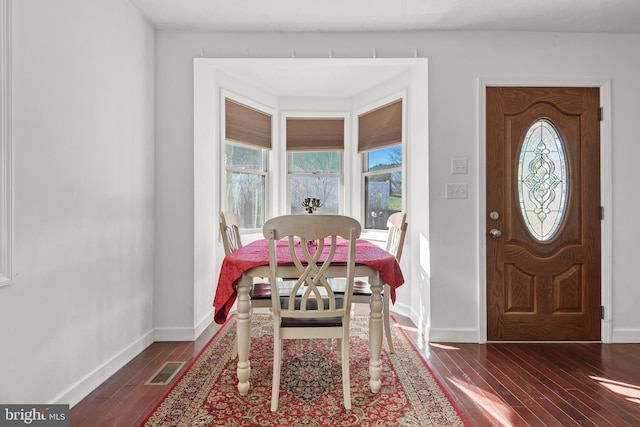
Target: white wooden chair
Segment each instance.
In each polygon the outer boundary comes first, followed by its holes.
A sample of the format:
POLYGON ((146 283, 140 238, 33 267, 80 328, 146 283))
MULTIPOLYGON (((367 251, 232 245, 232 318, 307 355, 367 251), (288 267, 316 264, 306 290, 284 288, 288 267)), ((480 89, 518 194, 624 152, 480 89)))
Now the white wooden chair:
POLYGON ((226 254, 227 255, 239 249, 243 246, 239 229, 240 225, 240 219, 238 215, 232 212, 221 212, 219 220, 220 222, 220 229, 223 246, 226 254))
MULTIPOLYGON (((227 255, 243 247, 239 229, 240 223, 240 219, 238 215, 232 212, 221 212, 219 220, 220 229, 223 246, 226 254, 227 255)), ((251 308, 271 308, 271 287, 269 283, 255 279, 249 293, 251 300, 251 308)), ((234 346, 233 359, 237 354, 237 341, 234 346)))
POLYGON ((278 407, 283 340, 308 338, 321 339, 337 339, 341 348, 341 356, 344 404, 345 409, 351 409, 349 358, 349 334, 351 290, 354 278, 356 239, 360 236, 361 227, 358 221, 349 217, 338 215, 287 215, 274 218, 265 223, 263 233, 269 242, 270 280, 273 284, 279 275, 279 270, 277 244, 280 239, 286 239, 287 249, 295 265, 284 276, 297 279, 288 293, 279 294, 277 287, 273 288, 272 308, 274 325, 274 356, 271 410, 276 411, 278 407), (349 240, 349 250, 347 263, 332 263, 338 236, 349 240), (335 293, 328 281, 328 277, 344 277, 348 285, 346 291, 341 294, 335 293), (320 262, 320 253, 326 254, 326 259, 320 262))
MULTIPOLYGON (((230 212, 221 212, 220 217, 220 230, 225 253, 227 255, 243 247, 239 229, 240 223, 240 219, 237 214, 230 212)), ((264 281, 255 280, 250 290, 249 294, 251 298, 251 302, 252 308, 271 308, 271 288, 270 284, 264 281)))
MULTIPOLYGON (((407 214, 403 212, 398 212, 389 216, 387 223, 388 231, 385 250, 395 257, 399 263, 402 253, 408 225, 406 221, 407 214)), ((386 339, 390 354, 395 352, 393 345, 391 334, 390 311, 390 288, 386 283, 383 288, 383 322, 386 339)), ((370 304, 372 291, 369 283, 361 278, 356 278, 353 288, 352 304, 360 303, 365 304, 370 304)), ((344 283, 343 279, 332 279, 331 283, 335 291, 341 292, 344 287, 344 283)))

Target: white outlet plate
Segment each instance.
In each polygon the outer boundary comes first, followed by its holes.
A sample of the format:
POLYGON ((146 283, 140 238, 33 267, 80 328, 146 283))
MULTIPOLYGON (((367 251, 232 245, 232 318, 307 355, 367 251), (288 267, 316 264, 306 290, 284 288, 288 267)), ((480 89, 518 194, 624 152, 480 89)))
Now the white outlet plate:
POLYGON ((451 174, 466 174, 467 172, 467 158, 452 158, 451 161, 451 174))
POLYGON ((466 183, 447 183, 445 189, 446 193, 445 194, 445 198, 450 199, 464 199, 468 198, 468 187, 466 183))

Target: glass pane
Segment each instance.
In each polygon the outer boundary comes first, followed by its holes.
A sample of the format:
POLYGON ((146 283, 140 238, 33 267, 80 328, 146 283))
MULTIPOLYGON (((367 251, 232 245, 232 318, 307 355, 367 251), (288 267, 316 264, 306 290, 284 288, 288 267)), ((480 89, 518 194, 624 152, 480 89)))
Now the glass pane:
POLYGON ((291 214, 304 212, 304 208, 302 204, 305 198, 319 198, 322 205, 316 212, 330 214, 339 214, 339 199, 340 181, 339 177, 294 176, 290 174, 289 181, 291 200, 291 214))
POLYGON ((401 172, 394 172, 368 176, 365 178, 365 229, 372 229, 387 230, 387 218, 392 214, 402 210, 402 176, 401 172))
POLYGON ((518 168, 518 182, 520 209, 525 223, 530 233, 538 240, 543 242, 551 239, 558 230, 562 222, 566 209, 568 187, 567 164, 562 142, 558 133, 552 124, 546 120, 538 120, 528 130, 521 147, 518 168))
POLYGON ((229 167, 258 170, 262 171, 265 169, 263 163, 263 149, 236 143, 228 142, 225 145, 225 165, 229 167))
POLYGON ((240 217, 240 228, 245 229, 251 229, 262 228, 264 222, 265 212, 265 176, 256 174, 241 173, 228 171, 226 179, 227 187, 226 191, 227 203, 227 210, 237 213, 240 217))
POLYGON ((320 151, 318 152, 291 152, 291 173, 339 173, 340 164, 339 163, 339 151, 320 151))
POLYGON ((367 153, 367 171, 384 170, 382 169, 396 168, 402 165, 402 145, 396 145, 394 146, 388 147, 377 150, 372 150, 367 153))

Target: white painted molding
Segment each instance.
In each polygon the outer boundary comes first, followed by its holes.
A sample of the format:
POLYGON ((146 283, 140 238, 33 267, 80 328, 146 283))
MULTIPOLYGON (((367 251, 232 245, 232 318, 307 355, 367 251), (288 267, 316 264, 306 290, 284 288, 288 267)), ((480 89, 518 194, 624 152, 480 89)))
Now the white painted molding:
POLYGON ((213 323, 214 316, 213 309, 211 309, 192 327, 156 327, 154 341, 156 342, 195 341, 204 331, 209 326, 213 323))
POLYGON ((618 328, 620 329, 613 329, 611 336, 611 343, 640 343, 640 329, 618 328))
POLYGON ((478 338, 479 332, 477 329, 451 328, 435 328, 431 327, 429 333, 428 342, 433 343, 452 342, 459 343, 476 343, 478 338))
POLYGON ((198 338, 204 331, 207 327, 213 323, 214 317, 214 310, 212 309, 202 317, 200 321, 196 323, 194 333, 194 340, 198 338))
POLYGON ((195 341, 197 332, 195 326, 193 327, 159 327, 155 328, 155 342, 165 342, 188 341, 195 341))
POLYGON ((82 400, 93 391, 101 384, 129 362, 154 342, 154 330, 149 330, 138 339, 134 341, 101 365, 62 392, 48 403, 55 404, 68 404, 72 407, 82 400))
POLYGON ((11 0, 0 0, 0 287, 8 285, 13 283, 13 238, 14 234, 13 211, 13 164, 12 129, 12 88, 11 71, 12 67, 11 34, 11 0))

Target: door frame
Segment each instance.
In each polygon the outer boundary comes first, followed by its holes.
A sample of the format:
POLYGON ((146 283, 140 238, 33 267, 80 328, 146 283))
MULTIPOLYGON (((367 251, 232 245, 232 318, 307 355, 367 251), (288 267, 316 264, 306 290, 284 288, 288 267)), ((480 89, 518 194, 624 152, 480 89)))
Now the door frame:
POLYGON ((552 80, 515 80, 480 78, 478 82, 479 99, 478 136, 478 161, 477 168, 479 176, 477 180, 478 208, 477 214, 478 222, 478 275, 479 279, 478 300, 478 343, 487 343, 487 275, 486 232, 487 223, 486 216, 486 88, 494 86, 503 87, 525 86, 530 87, 598 87, 600 92, 600 104, 603 108, 603 115, 600 125, 600 157, 601 173, 600 177, 601 199, 601 204, 604 208, 604 218, 601 223, 601 303, 604 308, 604 318, 601 325, 601 339, 603 343, 611 343, 612 330, 612 273, 611 268, 612 252, 611 248, 612 228, 612 186, 611 143, 611 116, 610 79, 596 78, 592 79, 552 80))

